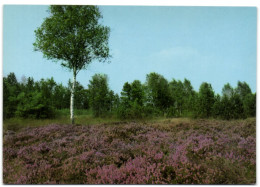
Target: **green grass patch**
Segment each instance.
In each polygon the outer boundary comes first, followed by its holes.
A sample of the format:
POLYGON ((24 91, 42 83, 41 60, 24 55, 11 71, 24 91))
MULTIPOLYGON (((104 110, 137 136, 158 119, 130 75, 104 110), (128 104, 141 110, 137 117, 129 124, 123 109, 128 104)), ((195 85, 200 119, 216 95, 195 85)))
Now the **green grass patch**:
MULTIPOLYGON (((35 119, 29 118, 23 119, 25 118, 20 118, 14 117, 16 118, 5 119, 3 122, 3 128, 5 132, 7 130, 18 131, 23 128, 30 127, 36 127, 43 126, 51 124, 69 124, 71 123, 70 118, 70 113, 69 109, 63 109, 65 110, 61 110, 57 111, 56 117, 52 119, 35 119)), ((120 122, 121 120, 112 115, 111 115, 104 117, 94 118, 90 110, 75 110, 75 123, 78 124, 84 125, 99 124, 107 124, 120 122)))

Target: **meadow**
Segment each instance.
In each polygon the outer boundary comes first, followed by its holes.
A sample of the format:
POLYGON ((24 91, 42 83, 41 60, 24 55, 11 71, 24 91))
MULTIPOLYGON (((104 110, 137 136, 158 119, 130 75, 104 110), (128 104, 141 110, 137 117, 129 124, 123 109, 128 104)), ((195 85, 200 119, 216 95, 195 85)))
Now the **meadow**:
POLYGON ((23 119, 16 130, 14 123, 18 124, 20 119, 11 119, 4 121, 3 168, 3 180, 5 184, 256 184, 256 118, 251 118, 240 120, 228 120, 173 118, 161 118, 139 121, 121 121, 113 118, 105 119, 92 118, 87 115, 79 115, 77 119, 81 124, 71 125, 62 118, 50 120, 35 120, 23 119))

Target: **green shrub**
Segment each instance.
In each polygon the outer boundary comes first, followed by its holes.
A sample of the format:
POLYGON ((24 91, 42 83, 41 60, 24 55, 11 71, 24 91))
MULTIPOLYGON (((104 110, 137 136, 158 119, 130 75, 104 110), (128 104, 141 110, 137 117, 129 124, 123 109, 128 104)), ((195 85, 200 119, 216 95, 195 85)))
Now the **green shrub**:
POLYGON ((50 104, 49 100, 45 99, 42 94, 41 92, 38 92, 34 91, 36 92, 31 92, 27 94, 26 94, 23 92, 18 95, 18 104, 17 109, 15 113, 17 117, 28 118, 35 118, 40 119, 47 118, 51 118, 55 117, 55 111, 54 107, 50 104))

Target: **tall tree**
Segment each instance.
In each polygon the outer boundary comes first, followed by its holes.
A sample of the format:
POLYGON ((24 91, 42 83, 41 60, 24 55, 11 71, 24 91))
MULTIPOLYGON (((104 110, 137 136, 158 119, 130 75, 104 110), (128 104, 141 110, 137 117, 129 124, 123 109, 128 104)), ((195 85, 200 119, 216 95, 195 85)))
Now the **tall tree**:
POLYGON ((49 7, 50 17, 46 18, 40 27, 35 31, 36 39, 34 46, 36 51, 41 51, 46 58, 51 60, 60 61, 62 66, 73 71, 73 83, 71 91, 71 102, 70 106, 71 116, 71 123, 74 124, 74 113, 73 109, 74 105, 74 93, 76 81, 76 76, 81 69, 86 69, 88 65, 94 60, 97 60, 101 62, 105 62, 110 57, 108 43, 110 28, 100 24, 99 20, 102 16, 97 6, 66 6, 54 5, 49 7))

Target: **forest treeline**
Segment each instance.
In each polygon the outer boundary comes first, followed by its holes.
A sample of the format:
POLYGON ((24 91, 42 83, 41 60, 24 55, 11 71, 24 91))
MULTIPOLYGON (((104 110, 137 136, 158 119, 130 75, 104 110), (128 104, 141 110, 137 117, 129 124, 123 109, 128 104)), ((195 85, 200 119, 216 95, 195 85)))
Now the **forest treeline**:
MULTIPOLYGON (((130 83, 126 82, 123 87, 120 95, 116 94, 109 88, 107 75, 99 74, 95 74, 89 82, 87 90, 77 81, 75 91, 75 101, 74 105, 76 109, 80 109, 91 110, 94 117, 101 117, 109 115, 115 115, 120 118, 125 119, 143 118, 156 116, 177 117, 209 118, 228 119, 236 119, 256 116, 256 93, 252 93, 251 89, 247 83, 238 81, 236 88, 232 88, 229 83, 224 85, 221 94, 215 94, 211 84, 204 82, 201 84, 198 92, 194 90, 189 80, 185 79, 183 81, 172 79, 170 82, 161 75, 157 73, 151 73, 146 76, 146 83, 141 83, 138 79, 130 83)), ((56 83, 53 78, 36 81, 31 77, 27 78, 24 77, 22 81, 18 81, 14 73, 10 73, 9 75, 3 78, 3 119, 15 117, 43 119, 41 118, 54 118, 58 110, 70 108, 70 96, 72 84, 70 80, 67 86, 56 83)))

